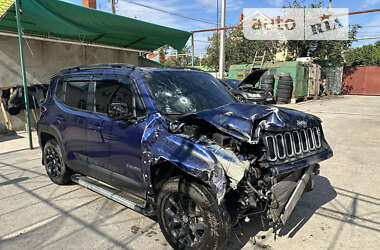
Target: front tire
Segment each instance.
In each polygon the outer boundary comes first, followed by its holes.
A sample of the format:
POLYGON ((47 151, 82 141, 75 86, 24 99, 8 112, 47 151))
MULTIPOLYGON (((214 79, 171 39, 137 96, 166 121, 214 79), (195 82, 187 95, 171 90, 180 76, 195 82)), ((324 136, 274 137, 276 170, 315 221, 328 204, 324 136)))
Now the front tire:
POLYGON ((60 147, 56 141, 52 139, 47 142, 44 147, 43 151, 44 163, 47 174, 52 181, 57 184, 62 185, 68 184, 71 180, 71 171, 67 168, 62 155, 62 151, 60 147))
POLYGON ((198 183, 189 181, 180 177, 176 177, 168 180, 162 187, 157 200, 157 216, 162 231, 166 239, 174 249, 182 249, 189 250, 198 249, 202 250, 217 249, 222 249, 227 241, 229 221, 224 210, 222 205, 218 205, 216 199, 206 187, 198 183))

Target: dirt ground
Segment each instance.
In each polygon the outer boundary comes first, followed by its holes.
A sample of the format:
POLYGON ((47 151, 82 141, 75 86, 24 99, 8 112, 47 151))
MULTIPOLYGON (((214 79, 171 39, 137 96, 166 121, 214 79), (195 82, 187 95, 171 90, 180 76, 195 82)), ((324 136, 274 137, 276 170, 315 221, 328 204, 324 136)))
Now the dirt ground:
MULTIPOLYGON (((377 249, 380 242, 380 97, 368 96, 346 96, 285 106, 315 114, 322 119, 326 137, 334 152, 334 157, 321 163, 321 174, 316 179, 315 190, 303 196, 285 227, 279 233, 275 241, 272 230, 262 230, 261 223, 256 217, 235 230, 226 249, 377 249)), ((153 220, 124 207, 78 185, 57 186, 49 180, 41 163, 41 149, 28 150, 26 134, 21 134, 17 136, 0 138, 0 249, 171 249, 160 231, 158 224, 153 220)), ((35 145, 38 139, 34 136, 35 145)))

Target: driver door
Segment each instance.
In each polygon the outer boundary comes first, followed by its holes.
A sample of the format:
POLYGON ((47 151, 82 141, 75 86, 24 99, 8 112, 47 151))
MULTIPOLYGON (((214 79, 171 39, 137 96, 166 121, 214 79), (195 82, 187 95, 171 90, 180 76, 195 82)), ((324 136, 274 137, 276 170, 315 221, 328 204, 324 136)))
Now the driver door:
POLYGON ((137 91, 137 87, 134 81, 129 80, 122 83, 119 89, 112 95, 111 103, 125 103, 134 117, 130 119, 117 121, 112 122, 112 139, 110 145, 110 154, 109 167, 112 172, 112 184, 141 197, 145 199, 145 188, 143 175, 141 167, 141 155, 142 157, 141 141, 147 122, 145 107, 141 98, 137 91))

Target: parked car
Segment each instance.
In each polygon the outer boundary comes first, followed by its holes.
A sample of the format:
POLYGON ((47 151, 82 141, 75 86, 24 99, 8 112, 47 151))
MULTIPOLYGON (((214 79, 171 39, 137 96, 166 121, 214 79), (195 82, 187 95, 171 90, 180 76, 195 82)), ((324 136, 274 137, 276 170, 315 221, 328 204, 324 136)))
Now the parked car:
POLYGON ((212 76, 203 72, 179 69, 143 68, 122 64, 79 66, 63 70, 52 78, 47 99, 43 105, 37 128, 42 154, 42 162, 51 180, 57 184, 66 184, 73 181, 146 215, 156 215, 165 239, 176 249, 222 249, 230 235, 231 227, 252 214, 260 214, 277 228, 285 224, 295 205, 303 193, 312 189, 313 178, 319 171, 318 163, 331 157, 333 153, 325 139, 320 119, 312 115, 289 109, 240 103, 212 76))
POLYGON ((265 89, 256 88, 255 86, 265 72, 265 69, 254 69, 252 73, 250 74, 242 81, 233 79, 219 79, 224 85, 239 101, 243 103, 256 104, 263 104, 261 105, 274 104, 275 102, 273 96, 271 92, 265 89))

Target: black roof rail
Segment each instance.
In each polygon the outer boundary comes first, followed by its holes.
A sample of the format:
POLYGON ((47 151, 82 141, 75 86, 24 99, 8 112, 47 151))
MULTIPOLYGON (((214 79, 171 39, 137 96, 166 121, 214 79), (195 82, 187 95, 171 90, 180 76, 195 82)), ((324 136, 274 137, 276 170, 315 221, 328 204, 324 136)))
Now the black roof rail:
POLYGON ((72 71, 77 71, 87 69, 98 69, 107 68, 111 68, 126 69, 133 70, 137 67, 134 65, 129 64, 113 63, 109 63, 107 64, 97 64, 83 65, 66 68, 60 71, 60 73, 66 73, 72 71))
POLYGON ((170 67, 168 68, 175 69, 183 69, 186 70, 184 69, 191 70, 192 70, 204 72, 202 69, 191 67, 170 67))

